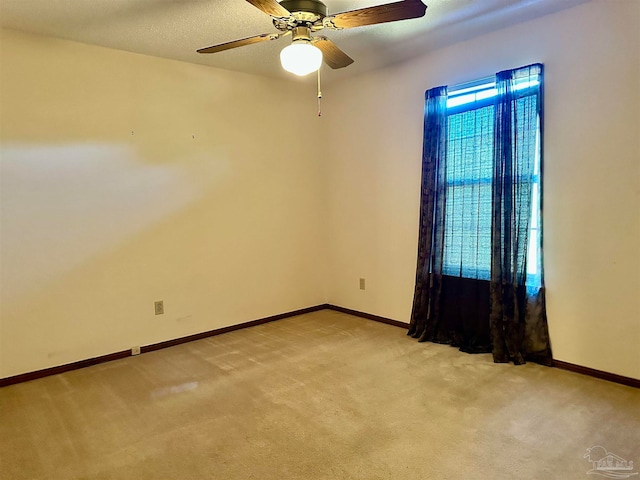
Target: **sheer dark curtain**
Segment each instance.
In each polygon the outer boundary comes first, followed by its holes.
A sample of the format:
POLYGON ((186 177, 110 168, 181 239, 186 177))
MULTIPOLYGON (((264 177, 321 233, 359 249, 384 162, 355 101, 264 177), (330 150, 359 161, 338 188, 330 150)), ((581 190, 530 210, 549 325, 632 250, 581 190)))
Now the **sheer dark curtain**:
POLYGON ((415 289, 409 334, 419 340, 450 344, 470 353, 493 352, 494 361, 521 363, 528 359, 547 364, 552 360, 546 321, 541 251, 542 235, 542 122, 543 114, 542 85, 543 65, 532 65, 496 74, 495 89, 487 90, 465 106, 448 105, 448 87, 439 87, 426 91, 424 130, 421 201, 418 258, 415 289))
POLYGON ((447 148, 447 87, 437 87, 427 91, 425 95, 425 107, 424 118, 420 218, 418 255, 414 296, 410 327, 408 334, 423 341, 434 338, 439 328, 439 302, 442 280, 442 265, 444 236, 445 174, 445 163, 447 148))
POLYGON ((527 359, 547 364, 551 364, 551 351, 547 326, 543 267, 543 262, 538 258, 535 282, 528 281, 529 248, 536 248, 541 256, 542 188, 538 191, 539 199, 534 203, 536 181, 532 180, 535 174, 539 176, 537 184, 542 185, 543 77, 543 66, 538 64, 518 69, 499 72, 496 76, 497 95, 496 100, 492 199, 491 258, 491 306, 490 321, 494 361, 521 364, 527 359), (537 221, 536 231, 531 229, 531 221, 537 221), (530 238, 531 234, 537 232, 536 238, 530 238), (524 84, 528 88, 518 88, 524 84))

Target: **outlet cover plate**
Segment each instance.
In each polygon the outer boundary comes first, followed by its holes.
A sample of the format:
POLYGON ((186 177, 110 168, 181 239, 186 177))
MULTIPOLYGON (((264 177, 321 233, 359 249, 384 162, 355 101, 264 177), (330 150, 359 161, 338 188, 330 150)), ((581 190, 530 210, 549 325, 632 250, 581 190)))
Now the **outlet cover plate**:
POLYGON ((164 314, 164 310, 163 301, 158 301, 154 302, 154 307, 155 315, 159 315, 164 314))

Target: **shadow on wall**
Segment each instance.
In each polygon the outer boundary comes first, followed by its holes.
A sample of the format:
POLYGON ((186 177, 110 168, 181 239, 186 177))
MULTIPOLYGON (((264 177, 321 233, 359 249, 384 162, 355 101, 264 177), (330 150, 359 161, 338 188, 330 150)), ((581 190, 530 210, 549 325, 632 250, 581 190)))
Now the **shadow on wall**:
POLYGON ((3 250, 13 253, 3 258, 3 275, 10 281, 3 285, 3 296, 14 302, 101 253, 110 250, 128 238, 148 229, 161 220, 201 200, 205 193, 224 181, 230 174, 231 167, 224 153, 208 155, 190 151, 191 157, 178 163, 167 162, 155 164, 136 161, 136 152, 129 146, 79 144, 74 146, 53 145, 4 147, 2 153, 3 250))

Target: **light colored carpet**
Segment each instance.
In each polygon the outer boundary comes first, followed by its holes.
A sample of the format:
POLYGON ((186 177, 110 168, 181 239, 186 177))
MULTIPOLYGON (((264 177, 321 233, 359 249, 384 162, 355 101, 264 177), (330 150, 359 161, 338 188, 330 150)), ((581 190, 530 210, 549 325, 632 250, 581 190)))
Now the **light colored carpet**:
POLYGON ((146 354, 0 389, 0 479, 28 479, 226 479, 484 479, 587 479, 591 464, 583 457, 587 448, 599 445, 640 467, 640 390, 533 364, 520 366, 493 364, 490 355, 467 355, 445 345, 421 344, 407 337, 402 329, 325 310, 146 354))

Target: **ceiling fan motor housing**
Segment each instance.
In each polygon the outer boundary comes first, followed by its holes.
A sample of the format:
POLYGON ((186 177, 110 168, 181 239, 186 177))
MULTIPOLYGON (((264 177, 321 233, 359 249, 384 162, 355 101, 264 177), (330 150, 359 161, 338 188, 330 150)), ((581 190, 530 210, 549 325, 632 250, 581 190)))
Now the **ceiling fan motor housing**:
POLYGON ((328 10, 325 4, 318 0, 284 0, 279 3, 280 5, 292 13, 295 18, 300 21, 312 23, 327 16, 328 14, 328 10))

